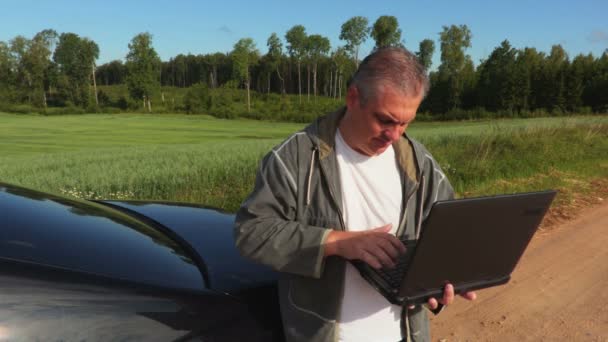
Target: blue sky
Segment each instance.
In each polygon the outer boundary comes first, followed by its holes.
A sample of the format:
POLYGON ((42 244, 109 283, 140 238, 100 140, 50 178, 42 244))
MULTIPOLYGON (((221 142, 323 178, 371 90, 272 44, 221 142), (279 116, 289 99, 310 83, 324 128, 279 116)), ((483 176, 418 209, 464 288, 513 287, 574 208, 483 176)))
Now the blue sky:
MULTIPOLYGON (((608 0, 510 0, 506 1, 440 0, 423 1, 391 0, 384 1, 356 0, 314 0, 300 1, 260 0, 256 1, 234 0, 199 1, 191 0, 104 1, 70 0, 5 0, 0 15, 0 41, 8 41, 18 35, 29 37, 48 27, 60 32, 73 32, 93 40, 100 46, 100 64, 116 59, 123 59, 127 53, 129 40, 138 33, 146 31, 152 33, 154 46, 163 61, 181 53, 201 54, 230 51, 237 40, 246 37, 253 38, 262 54, 266 52, 266 40, 274 31, 284 40, 284 33, 295 24, 304 25, 308 34, 320 34, 329 38, 333 48, 344 44, 339 38, 341 25, 352 16, 366 16, 372 24, 381 15, 397 16, 406 47, 416 52, 420 41, 427 38, 435 41, 434 68, 439 64, 439 47, 438 34, 444 25, 467 25, 472 33, 472 46, 468 51, 476 65, 506 38, 515 48, 532 47, 549 53, 552 44, 562 44, 571 58, 580 53, 593 53, 597 58, 608 46, 608 0)), ((374 41, 370 38, 362 48, 362 56, 370 52, 374 41)))

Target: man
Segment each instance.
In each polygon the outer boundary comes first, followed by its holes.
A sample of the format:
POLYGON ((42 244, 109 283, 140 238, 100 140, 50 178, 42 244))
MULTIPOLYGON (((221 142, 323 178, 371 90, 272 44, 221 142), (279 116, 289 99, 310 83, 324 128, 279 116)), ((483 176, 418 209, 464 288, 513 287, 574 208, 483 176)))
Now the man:
MULTIPOLYGON (((397 237, 416 239, 419 218, 426 219, 433 202, 454 197, 452 187, 436 162, 422 145, 403 133, 414 119, 418 108, 428 89, 428 79, 423 68, 409 51, 401 48, 382 48, 364 59, 347 89, 346 108, 320 118, 276 147, 262 160, 253 191, 237 213, 235 229, 236 244, 243 255, 280 271, 279 294, 286 339, 290 341, 430 341, 426 309, 419 306, 403 308, 391 304, 364 280, 348 261, 358 259, 376 268, 394 266, 395 258, 406 250, 397 237)), ((428 303, 429 309, 436 310, 453 301, 454 293, 452 285, 447 284, 442 299, 431 298, 428 303)), ((474 299, 475 294, 471 292, 464 295, 467 299, 474 299)))

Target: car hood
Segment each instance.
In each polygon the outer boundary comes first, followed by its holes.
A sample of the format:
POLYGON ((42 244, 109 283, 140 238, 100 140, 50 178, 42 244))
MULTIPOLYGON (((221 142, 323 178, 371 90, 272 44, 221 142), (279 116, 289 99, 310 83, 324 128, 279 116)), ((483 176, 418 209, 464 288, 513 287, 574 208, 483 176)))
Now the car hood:
POLYGON ((186 246, 162 230, 135 216, 94 202, 68 198, 8 184, 0 183, 0 258, 94 275, 164 287, 197 291, 208 287, 200 266, 196 264, 186 246))
POLYGON ((277 279, 277 273, 266 267, 252 262, 242 257, 235 246, 233 231, 234 215, 200 205, 168 202, 132 201, 109 201, 97 201, 102 204, 110 205, 116 208, 139 214, 160 224, 174 233, 187 242, 190 246, 200 257, 206 268, 207 273, 208 287, 213 290, 232 294, 236 294, 242 290, 274 284, 277 279))

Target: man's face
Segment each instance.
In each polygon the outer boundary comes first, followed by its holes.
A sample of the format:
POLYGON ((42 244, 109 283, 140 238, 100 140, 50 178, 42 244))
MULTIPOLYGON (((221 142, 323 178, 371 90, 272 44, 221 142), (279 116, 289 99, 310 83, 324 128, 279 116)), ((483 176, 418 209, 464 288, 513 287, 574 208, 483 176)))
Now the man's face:
POLYGON ((415 97, 404 95, 389 86, 379 86, 376 96, 369 99, 365 104, 361 103, 358 89, 354 86, 348 89, 346 102, 347 106, 347 113, 340 125, 340 131, 344 138, 351 148, 362 154, 370 156, 382 154, 392 143, 398 140, 408 126, 414 119, 418 108, 422 100, 422 93, 415 97))

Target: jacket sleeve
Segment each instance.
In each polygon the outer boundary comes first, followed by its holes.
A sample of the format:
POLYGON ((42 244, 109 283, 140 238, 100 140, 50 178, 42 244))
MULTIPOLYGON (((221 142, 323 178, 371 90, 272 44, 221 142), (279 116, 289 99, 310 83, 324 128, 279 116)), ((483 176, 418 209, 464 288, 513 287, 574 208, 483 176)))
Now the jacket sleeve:
POLYGON ((241 254, 246 257, 279 271, 317 278, 321 276, 324 263, 324 248, 323 244, 330 230, 326 228, 307 225, 296 221, 296 216, 298 184, 297 153, 295 148, 289 153, 287 148, 280 150, 272 150, 262 161, 256 177, 254 190, 243 203, 237 213, 234 230, 236 245, 241 254))

